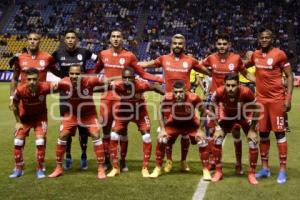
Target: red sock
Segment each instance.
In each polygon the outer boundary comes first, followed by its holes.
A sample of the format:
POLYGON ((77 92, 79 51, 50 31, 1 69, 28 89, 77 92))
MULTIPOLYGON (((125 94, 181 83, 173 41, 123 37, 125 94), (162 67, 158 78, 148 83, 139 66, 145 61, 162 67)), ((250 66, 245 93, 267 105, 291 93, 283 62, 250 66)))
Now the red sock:
POLYGON ((110 160, 110 150, 109 152, 110 148, 110 136, 106 137, 106 135, 104 135, 103 140, 102 138, 104 151, 105 156, 105 160, 108 161, 110 160))
POLYGON ((57 165, 60 165, 61 167, 63 160, 64 154, 66 150, 66 146, 65 144, 61 145, 63 144, 57 144, 56 149, 56 161, 57 165))
POLYGON ((258 148, 249 148, 249 161, 250 167, 249 172, 255 173, 256 165, 257 165, 258 155, 258 148))
POLYGON ((37 169, 38 169, 42 170, 44 167, 45 150, 45 145, 39 145, 35 146, 37 147, 36 155, 37 159, 37 163, 38 163, 37 169))
POLYGON ((208 145, 207 145, 203 147, 199 147, 199 151, 201 162, 202 160, 202 165, 203 169, 209 169, 209 150, 208 152, 209 148, 208 145))
POLYGON ((279 154, 280 166, 280 170, 284 170, 285 172, 286 168, 287 154, 288 149, 288 145, 287 141, 285 141, 281 143, 277 143, 278 150, 279 154))
POLYGON ((236 163, 237 165, 241 165, 242 151, 242 141, 239 139, 235 139, 234 142, 235 151, 236 159, 236 163))
POLYGON ((158 167, 162 167, 163 160, 165 155, 165 147, 166 145, 162 143, 157 142, 156 149, 156 166, 158 167))
POLYGON ((147 143, 143 142, 143 152, 144 156, 143 161, 143 168, 148 168, 149 164, 149 162, 151 155, 152 145, 151 143, 147 143))
POLYGON ((270 140, 268 139, 263 139, 265 140, 260 140, 259 149, 260 147, 261 161, 264 168, 269 168, 268 163, 269 156, 270 140))
POLYGON ((103 143, 102 145, 101 140, 99 143, 95 143, 94 141, 94 151, 96 156, 97 162, 99 166, 102 165, 103 167, 105 160, 104 152, 103 143))
POLYGON ((173 144, 167 144, 165 148, 166 150, 165 149, 166 153, 166 156, 168 160, 172 160, 172 152, 173 144))
POLYGON ((121 136, 120 141, 120 149, 121 161, 125 161, 127 153, 128 147, 128 140, 127 136, 121 136))
POLYGON ((215 159, 216 169, 216 170, 220 170, 221 172, 222 168, 222 164, 221 162, 222 156, 222 147, 221 143, 219 146, 219 144, 215 144, 213 150, 213 154, 215 159))
POLYGON ((16 146, 15 144, 14 148, 14 152, 15 162, 16 169, 21 170, 23 169, 23 146, 16 146))
POLYGON ((181 161, 186 160, 186 158, 188 153, 190 142, 188 137, 187 139, 182 137, 181 140, 181 161))
POLYGON ((111 140, 110 143, 110 155, 112 162, 112 166, 115 168, 119 168, 118 157, 118 140, 111 140))
POLYGON ((213 154, 214 142, 213 138, 210 138, 209 136, 208 141, 208 148, 209 158, 209 162, 212 166, 213 165, 215 164, 215 160, 213 154))

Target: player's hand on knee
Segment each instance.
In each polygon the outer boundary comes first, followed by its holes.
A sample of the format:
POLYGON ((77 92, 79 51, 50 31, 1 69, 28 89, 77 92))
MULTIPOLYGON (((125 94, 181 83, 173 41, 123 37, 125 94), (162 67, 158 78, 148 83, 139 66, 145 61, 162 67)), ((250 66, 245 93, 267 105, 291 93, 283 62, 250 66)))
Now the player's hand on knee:
POLYGON ((198 130, 197 134, 195 138, 197 142, 201 141, 206 140, 206 136, 204 132, 202 130, 198 130))
POLYGON ((15 129, 18 130, 23 129, 23 124, 19 122, 17 122, 15 126, 15 129))
POLYGON ((163 143, 166 144, 168 140, 168 137, 165 131, 166 130, 161 130, 160 134, 158 135, 158 139, 159 143, 163 143))
POLYGON ((220 126, 216 126, 215 131, 213 137, 215 139, 222 137, 223 138, 225 134, 224 133, 220 126))
POLYGON ((9 105, 9 109, 12 111, 16 110, 16 108, 13 102, 13 99, 11 99, 9 105))

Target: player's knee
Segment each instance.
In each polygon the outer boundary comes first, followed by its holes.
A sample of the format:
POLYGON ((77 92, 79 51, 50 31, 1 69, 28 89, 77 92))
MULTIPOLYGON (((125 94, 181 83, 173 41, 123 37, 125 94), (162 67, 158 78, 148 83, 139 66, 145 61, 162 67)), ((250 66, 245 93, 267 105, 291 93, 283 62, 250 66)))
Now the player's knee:
POLYGON ((43 138, 38 138, 37 140, 36 138, 35 144, 36 142, 36 146, 41 146, 45 145, 45 139, 43 138))
POLYGON ((203 148, 207 146, 208 146, 208 142, 205 138, 205 140, 199 140, 198 143, 197 143, 199 148, 203 148))
POLYGON ((270 133, 268 132, 260 132, 259 134, 260 138, 264 140, 265 139, 269 139, 269 137, 270 133))
POLYGON ((257 147, 257 143, 256 143, 253 141, 249 141, 248 144, 249 148, 252 149, 256 149, 257 147))
POLYGON ((147 143, 151 143, 151 135, 148 133, 146 133, 142 136, 143 142, 147 143))
POLYGON ((120 135, 120 141, 124 142, 128 141, 128 136, 126 135, 120 135))
POLYGON ((17 146, 22 147, 24 144, 24 140, 23 139, 15 138, 14 141, 14 145, 17 146))
POLYGON ((285 132, 275 132, 276 140, 277 138, 277 143, 283 143, 287 141, 285 134, 285 132))
POLYGON ((110 136, 111 140, 118 141, 119 141, 120 137, 118 133, 114 132, 111 132, 110 136))

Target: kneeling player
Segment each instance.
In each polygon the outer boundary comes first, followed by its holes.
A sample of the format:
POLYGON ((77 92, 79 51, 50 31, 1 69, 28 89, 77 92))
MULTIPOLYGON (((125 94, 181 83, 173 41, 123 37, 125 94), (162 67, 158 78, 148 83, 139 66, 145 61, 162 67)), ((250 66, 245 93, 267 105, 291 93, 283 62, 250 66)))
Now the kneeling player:
MULTIPOLYGON (((149 177, 148 166, 152 148, 150 132, 150 121, 147 110, 147 105, 143 96, 143 93, 147 91, 155 91, 161 94, 165 94, 158 86, 149 84, 149 83, 144 81, 135 79, 134 72, 132 68, 125 68, 122 73, 122 81, 117 81, 111 86, 120 97, 120 102, 116 108, 115 114, 115 118, 112 129, 110 141, 110 151, 112 162, 113 168, 107 176, 109 177, 113 177, 119 174, 118 149, 118 144, 121 136, 126 136, 128 126, 129 122, 133 122, 137 124, 138 128, 142 135, 143 143, 143 152, 144 154, 143 159, 142 177, 149 177)), ((123 158, 123 162, 125 162, 125 155, 121 155, 123 158)), ((122 152, 126 152, 128 149, 122 149, 122 152)))
POLYGON ((240 126, 248 137, 249 149, 249 159, 250 165, 248 173, 248 181, 252 184, 258 184, 258 183, 255 177, 255 170, 257 162, 258 154, 257 139, 257 135, 255 129, 257 121, 258 113, 254 101, 255 97, 251 90, 245 86, 239 85, 239 78, 237 74, 228 74, 225 78, 225 85, 220 87, 213 93, 212 100, 212 105, 216 105, 215 107, 211 106, 213 110, 219 109, 219 115, 218 122, 214 122, 217 124, 213 137, 214 135, 214 145, 213 152, 215 160, 216 167, 216 171, 212 179, 212 182, 216 182, 220 181, 223 177, 222 167, 221 163, 222 151, 222 144, 223 140, 227 133, 232 133, 234 138, 240 138, 240 126), (250 127, 248 118, 250 110, 253 118, 250 127))
POLYGON ((44 82, 39 82, 39 72, 36 68, 31 68, 26 71, 26 78, 27 82, 23 84, 19 85, 15 91, 13 98, 13 104, 12 108, 16 119, 16 129, 14 143, 15 167, 14 172, 8 177, 12 178, 16 178, 22 176, 24 172, 23 171, 24 164, 23 159, 23 148, 25 143, 25 139, 29 134, 31 128, 33 128, 36 135, 36 145, 37 149, 36 153, 37 161, 37 170, 36 174, 37 178, 44 178, 45 176, 43 170, 44 166, 45 148, 45 143, 47 131, 47 114, 46 99, 46 95, 50 93, 51 87, 50 83, 44 82))
POLYGON ((80 77, 81 73, 81 69, 80 66, 71 66, 69 72, 69 77, 66 77, 60 81, 57 85, 57 89, 65 91, 68 96, 66 97, 69 104, 69 110, 65 113, 63 117, 58 140, 56 148, 56 167, 53 173, 48 176, 51 178, 57 177, 63 175, 64 171, 62 165, 63 157, 66 150, 66 145, 68 136, 74 134, 78 125, 82 126, 87 128, 88 132, 91 136, 93 141, 94 146, 94 150, 98 163, 98 178, 102 179, 106 178, 104 167, 104 152, 101 138, 100 137, 100 131, 97 118, 96 108, 93 101, 93 91, 94 87, 104 85, 103 81, 98 78, 94 77, 80 77))
POLYGON ((156 166, 150 177, 155 178, 161 175, 161 169, 164 157, 166 145, 168 145, 173 141, 180 135, 184 137, 191 137, 191 144, 198 144, 200 157, 202 161, 203 169, 203 180, 210 180, 211 176, 209 170, 209 164, 208 143, 204 133, 201 128, 203 122, 201 118, 200 122, 200 126, 196 114, 195 109, 199 110, 203 115, 204 109, 201 99, 196 94, 192 93, 186 91, 186 87, 184 82, 180 80, 174 81, 174 83, 172 92, 166 94, 161 104, 161 111, 158 112, 160 124, 161 131, 158 137, 158 142, 156 148, 156 166), (165 112, 170 113, 167 119, 163 120, 162 117, 165 112))

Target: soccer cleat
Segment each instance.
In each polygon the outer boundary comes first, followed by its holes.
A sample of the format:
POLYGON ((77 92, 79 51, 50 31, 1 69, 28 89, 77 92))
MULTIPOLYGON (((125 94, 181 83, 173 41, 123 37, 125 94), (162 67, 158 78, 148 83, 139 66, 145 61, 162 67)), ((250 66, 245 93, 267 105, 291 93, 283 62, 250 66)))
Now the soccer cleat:
POLYGON ((71 158, 67 158, 65 159, 64 168, 66 170, 70 170, 72 166, 72 159, 71 158))
POLYGON ((154 178, 156 178, 162 174, 161 169, 160 167, 155 167, 152 173, 151 173, 149 177, 154 178))
POLYGON ((88 164, 87 159, 81 159, 80 164, 80 169, 83 170, 87 170, 88 168, 88 164))
POLYGON ((256 178, 266 178, 271 176, 271 174, 270 169, 264 168, 263 168, 257 173, 256 174, 256 178))
POLYGON ((213 182, 218 182, 223 179, 223 175, 222 171, 218 170, 217 169, 214 175, 211 180, 213 182))
POLYGON ((203 169, 203 180, 207 181, 211 181, 212 178, 211 177, 210 171, 207 169, 203 169))
POLYGON ((36 172, 36 177, 39 179, 45 178, 46 176, 43 170, 44 169, 38 169, 36 172))
POLYGON ((120 172, 119 168, 113 168, 107 175, 107 177, 114 177, 119 175, 120 173, 120 172))
POLYGON ((257 179, 256 178, 255 173, 248 173, 248 182, 253 185, 257 185, 258 183, 257 179))
POLYGON ((51 178, 55 178, 63 175, 64 171, 64 170, 61 166, 57 166, 53 172, 47 177, 51 178))
POLYGON ((244 174, 243 169, 242 171, 242 166, 239 164, 238 163, 235 167, 235 169, 236 175, 240 176, 244 174))
POLYGON ((181 171, 185 172, 189 172, 190 170, 189 166, 188 165, 186 160, 182 160, 184 161, 181 161, 181 171))
POLYGON ((171 160, 167 160, 165 166, 164 165, 164 170, 167 174, 168 173, 172 170, 173 166, 173 161, 171 160))
POLYGON ((125 161, 120 161, 120 166, 121 172, 128 172, 129 170, 127 165, 125 161))
POLYGON ((17 178, 24 175, 24 171, 20 169, 14 169, 13 173, 8 177, 11 178, 17 178))
POLYGON ((102 180, 106 178, 105 169, 104 167, 100 167, 99 165, 98 170, 97 178, 102 180))
POLYGON ((287 180, 287 175, 285 171, 280 171, 277 178, 277 182, 278 184, 282 184, 286 182, 287 180))
POLYGON ((143 168, 141 172, 143 177, 146 178, 148 178, 150 176, 149 172, 147 168, 143 168))

